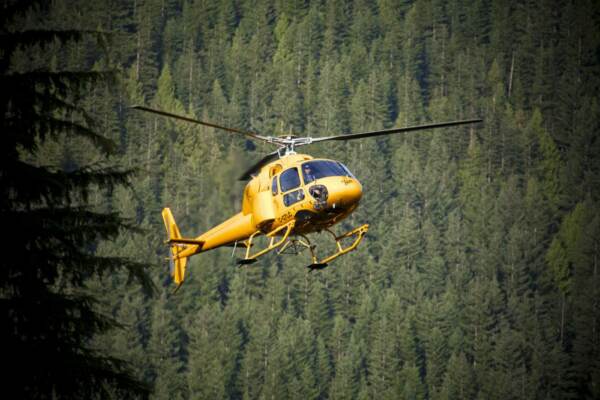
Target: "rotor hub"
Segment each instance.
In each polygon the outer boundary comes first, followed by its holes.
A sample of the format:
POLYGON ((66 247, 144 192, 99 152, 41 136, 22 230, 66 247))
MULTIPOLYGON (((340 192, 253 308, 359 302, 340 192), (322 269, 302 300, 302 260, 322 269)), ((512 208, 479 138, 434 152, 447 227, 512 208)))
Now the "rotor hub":
POLYGON ((287 135, 289 136, 271 137, 269 138, 269 142, 275 144, 279 146, 278 153, 280 157, 289 155, 296 154, 295 147, 300 146, 307 145, 313 142, 311 137, 299 137, 291 135, 287 135))

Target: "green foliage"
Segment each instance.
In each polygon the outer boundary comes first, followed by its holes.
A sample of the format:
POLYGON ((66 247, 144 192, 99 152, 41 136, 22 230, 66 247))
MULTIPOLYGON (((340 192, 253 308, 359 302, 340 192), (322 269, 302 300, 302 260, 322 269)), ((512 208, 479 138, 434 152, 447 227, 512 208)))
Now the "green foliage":
POLYGON ((79 398, 147 396, 149 390, 142 376, 136 376, 122 354, 118 355, 91 344, 97 337, 120 325, 114 316, 103 311, 99 301, 106 299, 88 288, 88 281, 118 274, 123 281, 142 285, 148 293, 153 285, 143 264, 116 253, 103 254, 97 250, 101 241, 114 240, 122 233, 132 229, 132 224, 111 208, 108 200, 115 189, 127 185, 133 172, 119 168, 113 132, 101 134, 114 128, 108 93, 114 88, 114 72, 101 58, 104 34, 66 22, 73 11, 59 6, 50 8, 41 2, 9 2, 4 3, 0 29, 2 48, 0 63, 0 104, 3 157, 0 163, 1 196, 0 212, 8 233, 2 243, 3 257, 0 280, 0 307, 4 361, 10 365, 5 375, 5 390, 11 396, 23 398, 79 398), (88 60, 84 55, 85 45, 94 47, 88 60))
MULTIPOLYGON (((443 399, 466 398, 597 398, 600 392, 599 243, 599 64, 598 6, 592 2, 535 2, 351 1, 144 1, 86 4, 55 1, 46 19, 58 30, 67 19, 77 26, 113 32, 101 56, 92 42, 99 34, 64 31, 19 33, 14 21, 2 35, 3 106, 4 124, 16 122, 28 135, 3 135, 3 172, 10 160, 28 160, 19 174, 1 176, 9 184, 3 202, 10 202, 35 223, 16 231, 41 231, 40 221, 47 221, 39 202, 79 205, 90 199, 103 211, 117 210, 146 231, 137 237, 108 229, 95 211, 81 215, 92 225, 84 229, 57 206, 51 212, 65 221, 53 230, 82 232, 77 248, 103 237, 118 239, 90 246, 89 252, 59 262, 84 264, 88 270, 74 278, 50 269, 54 282, 69 288, 82 281, 95 293, 110 289, 104 312, 125 324, 124 331, 84 337, 132 362, 136 377, 151 380, 155 398, 378 398, 443 399), (160 297, 147 298, 137 289, 123 289, 124 272, 101 280, 93 272, 107 267, 108 259, 128 257, 158 265, 166 255, 160 209, 170 206, 185 237, 199 234, 239 211, 243 184, 236 181, 241 169, 270 149, 218 132, 128 110, 130 104, 147 104, 193 117, 268 134, 290 133, 320 136, 480 116, 484 124, 310 148, 311 155, 342 160, 363 183, 361 207, 337 228, 341 231, 368 221, 371 229, 358 250, 316 273, 304 271, 304 257, 267 257, 259 263, 240 269, 233 268, 231 249, 221 249, 191 258, 187 284, 174 296, 168 294, 167 267, 153 269, 152 276, 162 285, 160 297), (89 164, 108 166, 103 153, 111 151, 112 160, 142 173, 128 183, 134 191, 102 190, 104 184, 127 178, 115 169, 90 170, 89 164), (117 86, 85 86, 108 64, 123 71, 117 86), (101 120, 101 130, 92 129, 88 113, 101 120), (78 66, 82 72, 67 77, 68 66, 78 66), (12 197, 12 193, 27 193, 28 199, 12 197)), ((21 24, 34 29, 41 14, 30 13, 21 24)), ((14 280, 37 273, 20 269, 14 280)), ((9 254, 21 248, 11 238, 9 254)), ((313 236, 320 247, 325 237, 313 236)))

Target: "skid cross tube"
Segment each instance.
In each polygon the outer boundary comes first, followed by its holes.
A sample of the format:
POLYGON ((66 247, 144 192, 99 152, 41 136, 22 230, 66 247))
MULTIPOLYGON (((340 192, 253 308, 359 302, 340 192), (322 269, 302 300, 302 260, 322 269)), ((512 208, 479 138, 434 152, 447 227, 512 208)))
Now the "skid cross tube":
POLYGON ((245 257, 242 261, 254 260, 259 257, 279 247, 285 243, 289 236, 294 226, 295 222, 296 221, 292 220, 287 223, 281 226, 266 234, 267 237, 270 237, 270 241, 268 247, 255 253, 251 255, 250 252, 252 244, 252 240, 258 235, 263 233, 260 231, 256 231, 247 239, 246 244, 247 245, 245 257), (275 242, 275 235, 284 230, 282 238, 279 241, 275 242))
POLYGON ((288 239, 287 241, 277 252, 278 255, 285 254, 298 254, 305 249, 309 249, 312 253, 315 246, 310 244, 310 240, 302 234, 296 234, 296 236, 300 236, 301 238, 288 239), (290 248, 293 249, 288 253, 284 253, 290 248))

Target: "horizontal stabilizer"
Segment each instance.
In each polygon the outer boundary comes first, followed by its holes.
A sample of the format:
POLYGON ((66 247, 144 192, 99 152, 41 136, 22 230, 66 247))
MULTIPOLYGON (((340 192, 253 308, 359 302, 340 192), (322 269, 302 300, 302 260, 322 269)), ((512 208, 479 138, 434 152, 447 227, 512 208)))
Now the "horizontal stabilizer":
POLYGON ((184 244, 195 245, 200 246, 200 249, 204 244, 206 242, 193 239, 181 238, 172 238, 167 241, 167 243, 172 244, 184 244))

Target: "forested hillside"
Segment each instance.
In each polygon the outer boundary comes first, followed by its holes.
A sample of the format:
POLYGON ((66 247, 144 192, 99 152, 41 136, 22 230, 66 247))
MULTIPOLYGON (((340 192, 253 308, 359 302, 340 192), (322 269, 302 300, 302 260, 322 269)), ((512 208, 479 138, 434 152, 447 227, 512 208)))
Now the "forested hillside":
MULTIPOLYGON (((53 26, 111 32, 104 53, 84 40, 56 53, 17 51, 12 60, 15 70, 37 62, 62 68, 74 66, 94 70, 105 64, 120 71, 118 84, 89 92, 80 103, 101 122, 101 132, 119 145, 113 163, 139 171, 129 188, 97 195, 97 205, 131 218, 143 231, 104 242, 95 250, 98 255, 128 257, 151 265, 158 293, 152 297, 121 275, 89 280, 89 289, 103 298, 102 311, 117 318, 125 328, 95 338, 95 346, 129 361, 154 389, 153 398, 242 399, 537 399, 600 398, 600 105, 600 8, 596 1, 416 1, 155 0, 79 2, 56 0, 46 20, 53 26), (362 205, 338 230, 370 223, 369 233, 356 251, 335 261, 324 271, 308 272, 308 255, 263 258, 259 263, 237 269, 230 247, 192 257, 187 283, 173 296, 160 209, 170 206, 184 236, 195 236, 240 210, 244 183, 236 180, 245 167, 273 149, 220 132, 130 110, 133 104, 142 104, 213 122, 268 134, 290 133, 321 136, 473 117, 484 118, 483 124, 330 145, 317 144, 302 149, 313 155, 343 161, 363 184, 362 205)), ((43 162, 63 166, 75 166, 90 155, 86 142, 45 142, 40 149, 43 162)))

